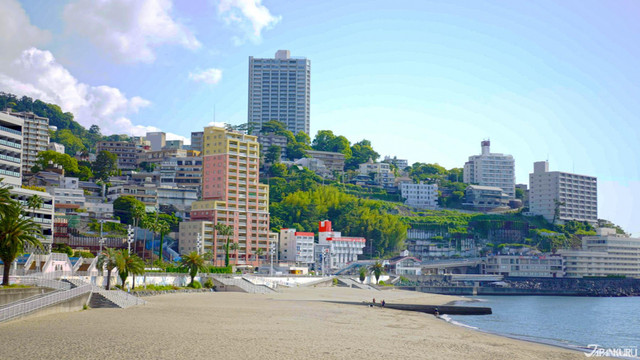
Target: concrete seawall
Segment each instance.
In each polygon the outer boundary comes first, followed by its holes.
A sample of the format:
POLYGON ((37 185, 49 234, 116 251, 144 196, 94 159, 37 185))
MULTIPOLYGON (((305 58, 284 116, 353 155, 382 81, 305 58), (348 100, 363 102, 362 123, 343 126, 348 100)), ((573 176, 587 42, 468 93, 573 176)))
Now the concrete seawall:
POLYGON ((53 289, 41 287, 32 287, 28 288, 14 288, 0 289, 0 306, 2 306, 34 296, 44 294, 53 291, 53 289))

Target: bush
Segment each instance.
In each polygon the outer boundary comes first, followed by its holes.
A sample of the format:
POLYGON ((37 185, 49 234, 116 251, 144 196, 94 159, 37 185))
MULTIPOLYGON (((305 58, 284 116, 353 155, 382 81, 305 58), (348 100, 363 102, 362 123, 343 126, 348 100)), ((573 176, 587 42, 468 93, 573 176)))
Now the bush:
POLYGON ((337 278, 333 278, 332 282, 334 286, 335 285, 338 285, 338 280, 337 278))
POLYGON ((215 286, 211 278, 209 278, 204 282, 203 286, 206 288, 211 289, 215 287, 215 286))
POLYGON ((197 281, 194 280, 191 284, 188 285, 188 287, 196 289, 201 289, 202 287, 201 283, 197 281))
POLYGON ((87 258, 94 258, 95 256, 94 254, 88 251, 75 251, 74 254, 74 256, 78 257, 87 258))

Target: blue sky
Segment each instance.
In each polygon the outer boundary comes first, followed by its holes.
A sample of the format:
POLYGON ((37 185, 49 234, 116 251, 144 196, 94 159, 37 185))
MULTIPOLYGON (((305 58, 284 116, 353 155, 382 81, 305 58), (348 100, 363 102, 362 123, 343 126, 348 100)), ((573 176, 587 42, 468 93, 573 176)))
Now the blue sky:
POLYGON ((104 130, 137 134, 155 128, 183 137, 213 121, 214 105, 217 121, 238 124, 246 122, 248 56, 272 57, 277 49, 289 49, 293 55, 311 58, 311 134, 327 128, 354 141, 369 139, 380 154, 406 158, 411 162, 436 162, 446 167, 461 167, 469 155, 479 153, 480 141, 490 137, 493 151, 512 154, 516 160, 517 182, 527 184, 533 161, 549 159, 551 169, 594 175, 599 178, 599 215, 640 234, 640 144, 640 70, 636 64, 640 54, 640 3, 633 1, 485 1, 398 1, 313 1, 201 0, 174 2, 169 0, 109 1, 72 0, 68 2, 4 0, 0 6, 0 46, 0 88, 59 103, 85 125, 97 122, 104 130))

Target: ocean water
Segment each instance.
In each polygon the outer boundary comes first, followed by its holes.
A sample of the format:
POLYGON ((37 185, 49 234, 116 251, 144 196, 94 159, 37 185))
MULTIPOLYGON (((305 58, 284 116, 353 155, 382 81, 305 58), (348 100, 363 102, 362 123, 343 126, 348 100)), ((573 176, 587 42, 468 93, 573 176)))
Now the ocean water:
POLYGON ((469 298, 475 302, 461 302, 456 305, 475 306, 487 306, 492 308, 493 314, 480 316, 450 316, 452 321, 481 330, 529 340, 573 347, 586 347, 590 344, 595 344, 605 348, 637 348, 640 355, 640 297, 626 297, 620 298, 598 297, 529 296, 478 296, 469 298))

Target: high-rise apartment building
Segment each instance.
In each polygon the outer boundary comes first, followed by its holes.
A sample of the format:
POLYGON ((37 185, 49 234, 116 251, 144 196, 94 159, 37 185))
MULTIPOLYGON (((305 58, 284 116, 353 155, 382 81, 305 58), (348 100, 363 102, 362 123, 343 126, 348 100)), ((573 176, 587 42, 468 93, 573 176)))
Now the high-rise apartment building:
POLYGON ((202 151, 202 143, 204 132, 200 131, 201 132, 191 132, 191 143, 190 148, 191 150, 202 151))
POLYGON ((303 58, 291 58, 289 50, 278 50, 273 58, 249 58, 249 67, 248 122, 253 123, 260 129, 263 123, 273 120, 277 120, 283 123, 287 129, 296 134, 300 132, 310 133, 310 60, 303 58))
POLYGON ((20 118, 24 121, 22 132, 23 137, 22 160, 22 173, 30 173, 32 168, 35 164, 38 153, 48 149, 49 141, 49 119, 45 117, 41 117, 31 112, 12 112, 9 109, 6 113, 12 116, 20 118))
POLYGON ((490 153, 490 141, 486 140, 481 142, 482 153, 479 155, 470 156, 469 161, 464 164, 463 181, 466 183, 477 185, 501 188, 511 199, 515 198, 515 159, 510 155, 495 153, 490 153))
POLYGON ((166 134, 163 132, 147 132, 145 138, 146 140, 150 142, 152 151, 157 151, 161 150, 165 147, 166 143, 166 134))
POLYGON ((97 154, 104 150, 117 155, 118 168, 125 170, 133 170, 137 168, 138 158, 143 151, 141 147, 133 142, 125 141, 101 141, 96 144, 96 148, 97 154))
POLYGON ((534 172, 529 174, 529 210, 532 214, 541 215, 549 221, 557 220, 562 221, 573 220, 597 223, 597 178, 595 177, 555 171, 549 172, 549 165, 547 161, 534 162, 534 172))
MULTIPOLYGON (((215 127, 205 127, 203 142, 202 201, 194 202, 191 209, 191 219, 212 221, 217 224, 225 224, 232 227, 233 235, 229 237, 229 241, 238 244, 238 248, 230 254, 232 264, 257 264, 256 250, 261 249, 267 254, 269 243, 269 218, 268 185, 259 184, 259 147, 257 137, 215 127)), ((205 239, 214 243, 214 260, 217 265, 224 265, 226 237, 213 233, 213 239, 205 239)))

